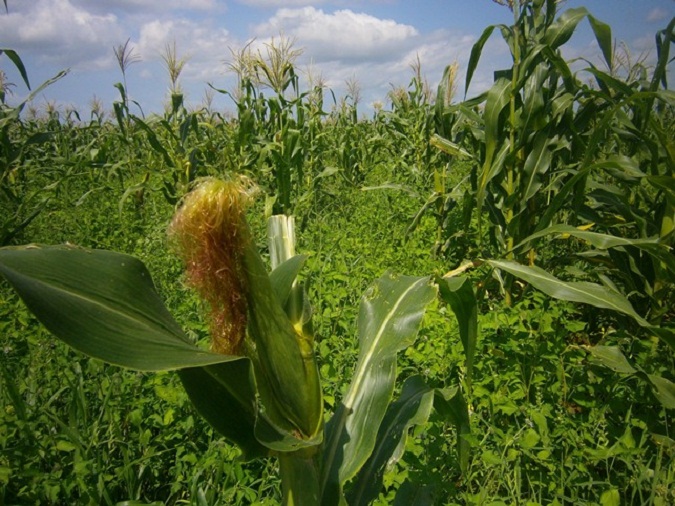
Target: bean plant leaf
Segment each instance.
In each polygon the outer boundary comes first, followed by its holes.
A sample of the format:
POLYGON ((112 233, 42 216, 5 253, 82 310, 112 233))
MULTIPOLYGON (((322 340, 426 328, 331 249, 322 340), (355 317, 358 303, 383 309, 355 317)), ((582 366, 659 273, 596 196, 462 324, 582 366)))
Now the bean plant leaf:
POLYGON ((427 276, 423 278, 386 274, 366 291, 361 301, 358 322, 360 350, 356 369, 344 398, 326 427, 326 439, 323 453, 322 490, 323 498, 326 504, 337 504, 342 494, 342 485, 357 473, 370 456, 376 444, 378 431, 392 396, 396 374, 396 353, 413 342, 426 307, 435 298, 436 290, 427 276))
POLYGON ((412 376, 407 379, 403 386, 401 395, 397 401, 391 404, 388 408, 378 432, 375 446, 370 457, 358 473, 347 495, 349 504, 370 504, 379 494, 382 488, 384 471, 396 462, 402 456, 409 427, 425 423, 428 419, 433 405, 434 391, 428 387, 420 376, 412 376))
POLYGON ((535 266, 530 267, 512 261, 502 260, 491 260, 487 262, 494 267, 501 269, 525 281, 550 296, 558 299, 589 304, 596 307, 617 311, 632 317, 636 322, 645 327, 650 327, 649 323, 636 312, 628 300, 620 294, 604 286, 588 282, 566 282, 559 279, 542 269, 535 266))
POLYGON ((54 335, 74 348, 88 355, 113 364, 144 371, 156 371, 208 365, 232 360, 236 358, 215 354, 197 347, 189 341, 164 305, 155 289, 149 273, 141 261, 128 255, 107 251, 86 249, 69 246, 30 246, 0 249, 0 270, 42 324, 54 335))

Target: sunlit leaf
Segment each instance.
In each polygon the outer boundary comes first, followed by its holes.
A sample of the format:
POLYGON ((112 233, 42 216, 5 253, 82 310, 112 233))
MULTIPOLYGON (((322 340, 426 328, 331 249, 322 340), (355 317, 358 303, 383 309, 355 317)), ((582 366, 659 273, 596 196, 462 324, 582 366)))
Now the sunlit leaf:
POLYGON ((525 281, 550 296, 559 299, 575 302, 585 303, 596 307, 613 310, 630 316, 642 326, 650 327, 649 323, 636 313, 629 301, 620 294, 601 285, 587 282, 566 282, 559 279, 537 266, 526 266, 513 261, 501 260, 491 260, 487 262, 494 267, 501 269, 525 281))
POLYGON ((341 403, 326 427, 326 439, 323 452, 322 493, 325 504, 336 504, 341 496, 342 484, 354 476, 367 460, 375 446, 377 433, 392 396, 396 374, 396 353, 413 342, 426 307, 435 298, 436 290, 427 277, 421 278, 386 274, 367 290, 361 301, 358 322, 358 329, 360 348, 358 362, 349 387, 341 403))
POLYGON ((390 404, 380 426, 372 453, 357 475, 347 495, 348 504, 370 504, 379 494, 382 487, 384 472, 400 458, 405 448, 406 435, 409 427, 425 423, 430 415, 434 397, 434 391, 427 386, 420 376, 412 376, 406 380, 403 386, 401 395, 398 400, 390 404))

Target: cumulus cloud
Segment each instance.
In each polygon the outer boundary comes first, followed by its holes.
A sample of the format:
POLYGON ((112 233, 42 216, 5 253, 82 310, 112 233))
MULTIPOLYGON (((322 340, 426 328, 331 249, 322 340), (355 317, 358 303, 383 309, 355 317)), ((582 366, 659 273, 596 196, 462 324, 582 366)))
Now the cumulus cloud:
POLYGON ((254 0, 236 0, 242 4, 256 7, 271 8, 283 7, 304 6, 317 5, 325 3, 325 0, 254 0))
POLYGON ((81 67, 93 65, 104 66, 112 63, 112 46, 124 37, 118 18, 112 14, 96 15, 74 5, 68 0, 39 0, 33 3, 21 2, 15 4, 17 8, 0 17, 0 31, 3 35, 3 44, 19 51, 33 51, 40 54, 40 60, 63 66, 81 67))
POLYGON ((165 12, 179 9, 184 10, 198 10, 203 11, 215 9, 218 5, 216 0, 97 0, 93 2, 90 0, 72 0, 76 4, 91 11, 102 12, 114 11, 130 13, 149 12, 165 12))
POLYGON ((650 10, 647 16, 647 22, 656 22, 664 20, 668 18, 669 14, 665 9, 659 8, 658 7, 650 10))
POLYGON ((137 50, 144 60, 159 60, 166 50, 167 45, 172 45, 175 41, 178 57, 185 57, 187 61, 183 74, 185 79, 211 80, 223 73, 221 62, 229 56, 229 48, 237 44, 227 30, 213 27, 211 23, 205 22, 198 23, 187 19, 174 18, 170 20, 156 20, 143 24, 140 29, 140 34, 137 50))
POLYGON ((339 10, 331 14, 310 6, 296 9, 286 8, 279 9, 273 17, 255 28, 255 34, 260 37, 267 37, 277 32, 296 38, 317 63, 340 60, 381 61, 389 59, 393 55, 410 49, 419 35, 418 31, 412 26, 399 23, 393 20, 383 19, 349 10, 339 10))

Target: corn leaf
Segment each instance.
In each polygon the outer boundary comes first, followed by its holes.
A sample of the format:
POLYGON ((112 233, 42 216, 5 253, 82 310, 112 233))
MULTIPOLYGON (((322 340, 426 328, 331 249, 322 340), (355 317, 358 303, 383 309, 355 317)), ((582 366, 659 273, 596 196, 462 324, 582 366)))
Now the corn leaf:
POLYGON ((109 251, 83 249, 70 246, 26 246, 0 249, 0 271, 15 289, 40 322, 54 335, 74 348, 88 355, 113 364, 144 371, 156 371, 208 365, 235 359, 200 349, 189 341, 163 304, 143 263, 134 257, 109 251))
POLYGON ((413 376, 408 378, 404 384, 399 399, 389 406, 379 429, 375 447, 371 455, 359 472, 352 485, 347 496, 349 504, 369 504, 376 499, 382 488, 385 470, 399 460, 404 450, 408 430, 411 426, 426 423, 433 407, 434 391, 428 387, 420 376, 413 376))
POLYGON ((555 49, 566 43, 571 37, 578 24, 584 17, 588 15, 588 11, 583 7, 567 10, 550 26, 545 35, 544 40, 548 45, 555 49))
POLYGON ((486 28, 472 48, 468 64, 465 82, 465 97, 468 90, 469 86, 476 68, 480 59, 483 48, 489 38, 496 27, 495 24, 486 28))
POLYGON ((465 436, 471 433, 468 405, 461 391, 458 387, 451 387, 443 389, 438 389, 435 391, 434 408, 440 415, 450 422, 454 424, 457 432, 457 449, 460 468, 463 473, 468 471, 471 443, 465 436))
POLYGON ((249 460, 254 458, 267 456, 271 451, 256 439, 254 429, 258 413, 255 393, 256 389, 251 368, 251 362, 247 357, 241 359, 205 367, 184 368, 178 371, 181 381, 193 404, 201 416, 217 431, 242 449, 244 459, 249 460))
POLYGON ((633 374, 637 372, 635 368, 632 367, 618 347, 612 346, 597 345, 584 348, 593 356, 593 361, 616 372, 624 374, 633 374))
POLYGON ((269 277, 272 288, 282 306, 285 305, 291 293, 293 283, 296 279, 300 271, 304 265, 307 257, 303 255, 296 255, 284 261, 280 264, 271 272, 269 277))
POLYGON ((638 368, 632 366, 621 351, 618 346, 609 346, 598 345, 585 347, 592 357, 594 362, 610 369, 618 373, 628 375, 635 375, 650 384, 655 397, 666 409, 675 409, 675 384, 671 381, 661 376, 649 374, 638 368))
POLYGON ((323 454, 322 491, 324 504, 337 504, 342 494, 342 485, 357 473, 370 456, 376 444, 378 431, 392 396, 396 374, 396 352, 413 343, 426 307, 435 298, 436 290, 427 277, 423 278, 386 274, 367 290, 361 301, 358 322, 360 350, 357 366, 347 393, 326 427, 326 440, 323 454))
POLYGON ((0 249, 0 270, 42 324, 55 336, 76 349, 90 356, 113 364, 144 371, 179 369, 179 375, 195 407, 216 430, 243 449, 245 459, 261 456, 269 452, 253 437, 257 406, 250 359, 215 354, 198 348, 189 341, 163 304, 143 263, 134 257, 114 252, 77 248, 70 246, 27 246, 0 249))
POLYGON ((588 20, 594 33, 599 46, 600 46, 604 58, 609 69, 614 68, 612 59, 613 57, 613 45, 611 27, 589 14, 588 16, 588 20))
MULTIPOLYGON (((29 91, 31 88, 25 67, 22 61, 17 52, 11 49, 6 48, 2 48, 0 51, 0 55, 5 54, 12 61, 19 72, 29 91)), ((5 0, 5 7, 7 10, 7 4, 5 0)))
POLYGON ((604 286, 587 282, 566 282, 559 279, 537 266, 528 267, 513 261, 499 260, 491 260, 487 262, 494 267, 501 269, 529 283, 536 288, 552 297, 568 301, 584 303, 597 307, 617 311, 631 317, 642 326, 650 327, 649 323, 636 313, 629 301, 620 294, 604 286))
POLYGON ((476 298, 470 280, 462 277, 453 277, 451 278, 443 278, 438 281, 440 297, 450 305, 458 321, 460 338, 465 352, 465 374, 467 385, 470 393, 471 389, 473 364, 476 347, 478 332, 478 314, 476 298))

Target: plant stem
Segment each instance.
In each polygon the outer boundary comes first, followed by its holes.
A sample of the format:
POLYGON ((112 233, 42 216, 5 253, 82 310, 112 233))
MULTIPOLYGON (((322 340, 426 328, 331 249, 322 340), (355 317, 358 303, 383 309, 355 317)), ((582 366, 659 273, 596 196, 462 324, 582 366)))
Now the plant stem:
POLYGON ((280 472, 282 484, 282 504, 285 506, 312 506, 320 504, 319 470, 317 461, 313 456, 303 455, 302 451, 291 453, 279 453, 280 472))

